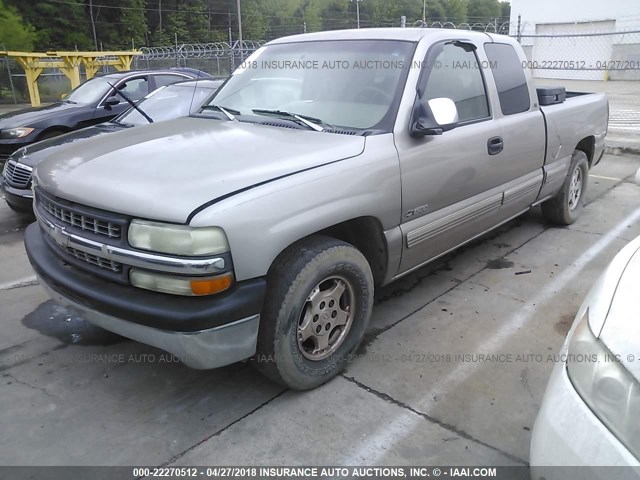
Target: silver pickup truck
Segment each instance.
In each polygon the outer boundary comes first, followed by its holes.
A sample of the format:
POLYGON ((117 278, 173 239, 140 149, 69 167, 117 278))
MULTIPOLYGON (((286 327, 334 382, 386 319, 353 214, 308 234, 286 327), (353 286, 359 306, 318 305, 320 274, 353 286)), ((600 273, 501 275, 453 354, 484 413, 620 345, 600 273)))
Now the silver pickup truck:
POLYGON ((565 225, 574 221, 581 211, 589 168, 602 158, 609 108, 605 95, 565 93, 563 89, 535 90, 522 48, 509 37, 468 31, 410 28, 315 33, 278 39, 255 51, 197 114, 181 119, 102 136, 58 150, 35 169, 34 182, 36 222, 25 233, 26 252, 42 284, 58 302, 101 327, 172 353, 192 368, 213 368, 253 357, 253 364, 275 381, 295 389, 314 388, 336 375, 355 351, 369 324, 375 288, 409 273, 539 204, 548 221, 565 225))

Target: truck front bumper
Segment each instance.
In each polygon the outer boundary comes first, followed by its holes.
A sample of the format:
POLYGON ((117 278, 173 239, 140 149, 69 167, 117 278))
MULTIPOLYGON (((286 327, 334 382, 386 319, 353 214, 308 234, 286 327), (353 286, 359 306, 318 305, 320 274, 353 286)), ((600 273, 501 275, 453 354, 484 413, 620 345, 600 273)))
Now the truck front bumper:
POLYGON ((6 202, 11 206, 26 213, 33 212, 32 206, 33 202, 33 195, 30 189, 20 189, 9 186, 4 177, 0 176, 0 189, 4 194, 6 202))
POLYGON ((95 325, 139 342, 154 346, 173 354, 189 367, 200 369, 216 368, 249 358, 255 353, 260 315, 266 284, 264 278, 239 283, 229 292, 209 297, 182 297, 158 293, 118 284, 87 274, 67 264, 46 244, 38 224, 34 223, 25 230, 25 246, 28 257, 41 283, 55 301, 95 325))

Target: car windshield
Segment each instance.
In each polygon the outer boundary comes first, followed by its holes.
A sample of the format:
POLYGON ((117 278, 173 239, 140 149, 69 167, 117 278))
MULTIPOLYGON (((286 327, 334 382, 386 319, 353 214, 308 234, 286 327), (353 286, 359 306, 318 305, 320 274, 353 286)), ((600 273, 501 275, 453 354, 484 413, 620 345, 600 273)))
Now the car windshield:
MULTIPOLYGON (((217 93, 209 104, 239 112, 239 116, 256 114, 255 110, 272 110, 291 113, 320 120, 326 125, 355 129, 388 129, 389 118, 395 115, 400 90, 404 83, 415 45, 409 42, 385 40, 348 41, 344 40, 277 44, 260 48, 235 71, 230 79, 217 93)), ((215 109, 204 109, 202 114, 221 116, 215 109)), ((278 112, 271 112, 270 117, 278 116, 278 112)))
POLYGON ((99 101, 109 90, 111 87, 107 84, 110 82, 115 84, 115 80, 103 77, 95 77, 83 83, 70 92, 68 96, 63 100, 81 104, 91 104, 99 101))
MULTIPOLYGON (((159 89, 153 92, 137 105, 155 122, 164 121, 188 115, 192 112, 197 111, 203 103, 206 100, 215 92, 215 88, 210 86, 190 84, 186 85, 182 84, 174 84, 159 89)), ((115 120, 115 122, 130 125, 138 125, 147 124, 148 122, 136 109, 130 109, 115 120)))

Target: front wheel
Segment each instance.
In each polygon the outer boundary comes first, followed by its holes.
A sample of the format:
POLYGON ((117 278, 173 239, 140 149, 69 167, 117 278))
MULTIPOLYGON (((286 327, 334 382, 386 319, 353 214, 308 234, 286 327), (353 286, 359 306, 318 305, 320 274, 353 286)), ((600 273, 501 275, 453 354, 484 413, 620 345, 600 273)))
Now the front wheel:
POLYGON ((563 184, 561 189, 556 196, 541 204, 543 216, 550 222, 559 225, 571 225, 579 216, 583 207, 583 201, 586 190, 589 171, 587 154, 579 150, 575 150, 573 155, 568 174, 563 184))
POLYGON ((358 250, 349 244, 332 238, 316 236, 292 245, 278 258, 269 272, 267 293, 263 312, 261 316, 257 352, 253 363, 263 373, 273 380, 287 387, 297 390, 305 390, 317 387, 337 375, 357 348, 367 328, 372 310, 374 288, 372 275, 368 262, 358 250))

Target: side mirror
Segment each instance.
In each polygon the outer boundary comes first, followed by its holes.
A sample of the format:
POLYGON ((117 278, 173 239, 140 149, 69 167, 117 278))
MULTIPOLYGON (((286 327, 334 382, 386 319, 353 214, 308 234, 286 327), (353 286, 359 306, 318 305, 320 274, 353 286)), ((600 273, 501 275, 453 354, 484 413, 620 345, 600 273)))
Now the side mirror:
POLYGON ((62 93, 60 96, 60 100, 63 100, 68 97, 68 93, 62 93))
POLYGON ((111 109, 111 107, 119 104, 120 103, 120 99, 116 96, 108 96, 103 103, 104 107, 107 109, 111 109))
POLYGON ((411 136, 416 137, 420 137, 430 135, 440 135, 444 132, 457 127, 459 119, 457 108, 454 101, 449 98, 442 97, 428 100, 429 101, 420 100, 417 107, 414 111, 414 118, 411 125, 410 132, 411 136))

